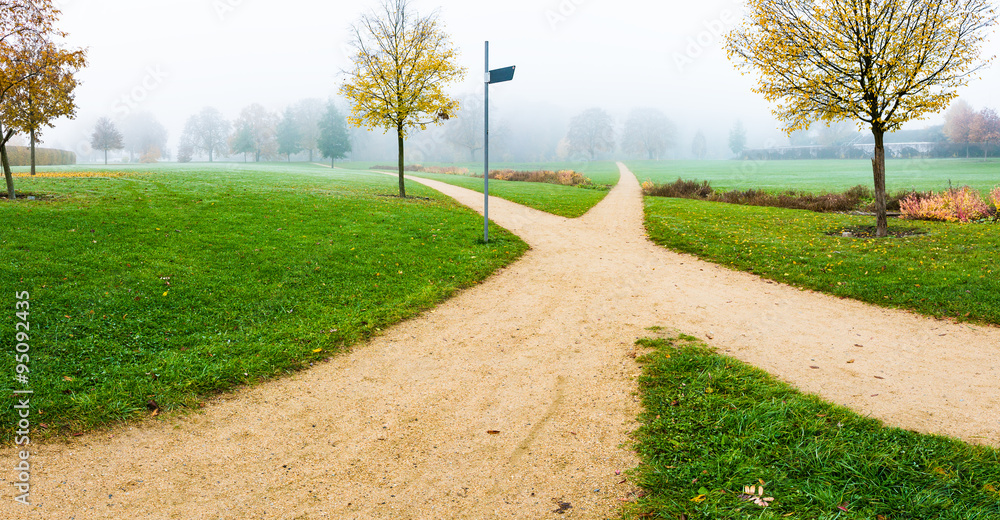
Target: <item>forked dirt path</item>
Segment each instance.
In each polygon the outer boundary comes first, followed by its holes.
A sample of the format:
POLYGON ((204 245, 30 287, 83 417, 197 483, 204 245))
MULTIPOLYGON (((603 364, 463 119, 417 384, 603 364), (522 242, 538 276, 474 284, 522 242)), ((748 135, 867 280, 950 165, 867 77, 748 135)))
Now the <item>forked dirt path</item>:
MULTIPOLYGON (((642 223, 642 202, 636 178, 623 165, 621 181, 605 200, 580 219, 568 220, 492 198, 490 216, 533 246, 523 259, 479 285, 345 355, 290 378, 254 387, 214 403, 202 413, 74 439, 71 443, 35 446, 30 509, 13 502, 7 479, 0 518, 120 519, 395 518, 610 518, 633 487, 616 473, 638 463, 627 447, 636 414, 634 340, 647 334, 646 327, 659 325, 714 339, 709 342, 808 391, 905 428, 949 434, 974 442, 1000 446, 1000 329, 953 324, 791 288, 666 251, 646 241, 642 223)), ((415 179, 480 210, 483 195, 432 181, 415 179)), ((1 459, 13 465, 13 449, 3 449, 1 459)))

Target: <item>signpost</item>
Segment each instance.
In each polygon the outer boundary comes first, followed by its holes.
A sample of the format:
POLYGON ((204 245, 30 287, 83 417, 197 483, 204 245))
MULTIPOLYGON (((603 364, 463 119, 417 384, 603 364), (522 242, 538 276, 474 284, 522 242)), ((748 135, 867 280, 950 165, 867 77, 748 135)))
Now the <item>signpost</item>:
POLYGON ((514 66, 497 69, 491 71, 489 68, 489 42, 485 41, 485 75, 484 82, 485 86, 484 103, 485 116, 484 153, 484 241, 487 244, 489 240, 488 234, 489 214, 489 84, 498 83, 509 81, 513 79, 515 68, 514 66))

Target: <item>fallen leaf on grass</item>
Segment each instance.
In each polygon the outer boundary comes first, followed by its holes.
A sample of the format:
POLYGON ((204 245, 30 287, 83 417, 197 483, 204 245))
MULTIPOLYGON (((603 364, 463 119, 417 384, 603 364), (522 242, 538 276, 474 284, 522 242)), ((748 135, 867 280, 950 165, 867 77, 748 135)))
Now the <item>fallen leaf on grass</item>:
POLYGON ((737 496, 737 498, 751 502, 760 507, 765 508, 769 506, 770 502, 774 501, 774 497, 764 497, 764 486, 749 485, 743 488, 744 493, 737 496))
POLYGON ((700 503, 704 501, 706 499, 706 495, 702 494, 700 494, 689 500, 696 503, 700 503))
POLYGON ((73 378, 69 376, 63 376, 63 380, 71 382, 73 381, 73 378))
POLYGON ((848 504, 849 503, 845 502, 838 506, 837 507, 838 509, 844 512, 849 512, 848 507, 847 509, 848 504))
POLYGON ((322 352, 323 349, 322 348, 318 348, 313 350, 312 349, 312 353, 317 353, 322 352))

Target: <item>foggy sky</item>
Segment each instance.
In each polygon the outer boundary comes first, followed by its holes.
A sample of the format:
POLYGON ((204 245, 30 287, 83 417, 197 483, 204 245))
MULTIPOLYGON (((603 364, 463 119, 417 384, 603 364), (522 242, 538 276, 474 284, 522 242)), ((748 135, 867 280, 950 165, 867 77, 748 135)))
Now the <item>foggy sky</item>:
MULTIPOLYGON (((491 40, 491 68, 517 65, 515 81, 491 87, 491 97, 501 114, 546 107, 571 114, 595 106, 607 109, 621 123, 633 107, 654 107, 662 110, 680 127, 680 148, 699 129, 721 140, 737 118, 742 119, 749 130, 751 148, 784 137, 764 100, 752 92, 753 78, 741 76, 725 56, 720 35, 739 21, 742 2, 730 0, 674 1, 602 0, 511 0, 488 2, 464 0, 414 0, 413 5, 422 15, 437 8, 468 72, 465 81, 450 88, 453 94, 482 92, 483 40, 491 40)), ((349 26, 364 12, 378 6, 378 0, 338 0, 327 2, 300 0, 54 0, 63 13, 57 27, 69 33, 68 45, 88 48, 89 66, 78 74, 82 84, 77 90, 78 120, 63 120, 44 134, 44 146, 82 151, 98 117, 106 116, 119 121, 132 110, 152 112, 170 131, 169 147, 175 151, 185 120, 204 106, 215 106, 231 120, 248 104, 258 102, 275 112, 303 98, 334 96, 349 61, 345 52, 349 26)), ((995 65, 960 93, 973 107, 997 106, 1000 71, 995 65)), ((918 129, 941 120, 938 115, 907 125, 918 129)), ((996 55, 1000 43, 993 37, 983 55, 996 55)))

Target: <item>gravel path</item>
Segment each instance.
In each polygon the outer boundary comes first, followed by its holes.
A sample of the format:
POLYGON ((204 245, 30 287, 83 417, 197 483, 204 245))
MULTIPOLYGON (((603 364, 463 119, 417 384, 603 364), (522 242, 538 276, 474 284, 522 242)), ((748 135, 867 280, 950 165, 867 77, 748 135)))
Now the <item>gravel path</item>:
MULTIPOLYGON (((201 413, 169 417, 35 448, 30 508, 13 502, 10 490, 0 504, 0 518, 120 519, 393 518, 610 518, 635 488, 616 473, 638 464, 627 446, 636 415, 634 341, 655 324, 701 336, 730 354, 761 367, 807 391, 905 428, 952 435, 969 441, 1000 446, 1000 329, 945 322, 791 288, 666 251, 645 240, 640 189, 634 176, 621 164, 621 182, 600 204, 578 220, 561 218, 491 198, 491 218, 524 238, 533 248, 520 261, 419 317, 397 325, 378 338, 311 370, 216 400, 201 413)), ((414 178, 480 211, 483 195, 437 182, 414 178)), ((13 466, 14 449, 4 448, 0 459, 13 466)))

